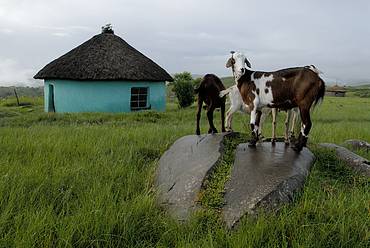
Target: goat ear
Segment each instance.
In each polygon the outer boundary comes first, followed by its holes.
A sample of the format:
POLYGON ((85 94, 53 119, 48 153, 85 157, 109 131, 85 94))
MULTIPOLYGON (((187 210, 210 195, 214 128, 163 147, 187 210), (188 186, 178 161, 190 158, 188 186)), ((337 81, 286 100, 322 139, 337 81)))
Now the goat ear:
POLYGON ((246 59, 245 58, 245 62, 248 67, 251 68, 251 66, 250 62, 246 59))
POLYGON ((234 59, 233 58, 229 58, 226 64, 226 68, 227 68, 231 67, 234 63, 234 59))

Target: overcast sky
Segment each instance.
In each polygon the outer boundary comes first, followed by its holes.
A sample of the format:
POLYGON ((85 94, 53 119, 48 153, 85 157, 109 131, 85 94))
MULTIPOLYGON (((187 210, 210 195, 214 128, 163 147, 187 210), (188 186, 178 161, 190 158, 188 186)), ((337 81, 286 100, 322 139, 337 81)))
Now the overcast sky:
POLYGON ((221 0, 102 0, 0 0, 0 85, 26 84, 30 85, 41 84, 32 78, 43 66, 99 33, 102 25, 112 23, 115 33, 171 73, 189 71, 195 74, 215 73, 220 76, 230 76, 231 72, 224 67, 230 50, 236 50, 245 53, 252 65, 253 69, 270 71, 287 67, 314 64, 324 73, 323 77, 329 82, 334 81, 345 84, 370 81, 370 1, 366 0, 347 1, 343 0, 312 0, 308 1, 286 0, 275 1, 221 0))

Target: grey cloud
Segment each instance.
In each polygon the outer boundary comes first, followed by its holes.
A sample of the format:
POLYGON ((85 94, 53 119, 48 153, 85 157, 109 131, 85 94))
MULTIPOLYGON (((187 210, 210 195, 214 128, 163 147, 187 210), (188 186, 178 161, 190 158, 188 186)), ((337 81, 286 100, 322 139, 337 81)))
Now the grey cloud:
POLYGON ((370 14, 370 2, 362 0, 357 1, 331 0, 294 1, 290 0, 277 1, 207 0, 201 1, 159 0, 153 1, 135 0, 127 1, 109 0, 105 1, 89 0, 70 1, 60 0, 51 1, 43 0, 26 1, 18 0, 2 0, 0 6, 0 59, 4 61, 13 61, 13 67, 0 62, 0 84, 15 82, 31 82, 29 75, 34 74, 45 65, 100 32, 100 27, 106 23, 112 23, 116 34, 172 73, 186 70, 196 74, 215 73, 221 76, 232 74, 224 66, 230 50, 239 50, 247 55, 255 69, 264 70, 273 70, 291 66, 314 64, 324 71, 328 80, 339 80, 347 83, 370 80, 370 47, 370 29, 367 24, 370 14))

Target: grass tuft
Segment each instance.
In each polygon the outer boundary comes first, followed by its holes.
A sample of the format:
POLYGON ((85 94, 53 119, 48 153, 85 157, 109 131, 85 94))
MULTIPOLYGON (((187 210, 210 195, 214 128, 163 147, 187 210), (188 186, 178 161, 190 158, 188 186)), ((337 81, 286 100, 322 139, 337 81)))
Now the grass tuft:
POLYGON ((235 133, 225 137, 223 145, 223 151, 224 153, 211 174, 207 177, 203 183, 203 190, 199 194, 198 199, 202 206, 216 210, 220 210, 224 204, 225 184, 230 177, 231 173, 231 169, 234 162, 235 152, 236 147, 241 143, 247 142, 248 136, 245 134, 235 133))

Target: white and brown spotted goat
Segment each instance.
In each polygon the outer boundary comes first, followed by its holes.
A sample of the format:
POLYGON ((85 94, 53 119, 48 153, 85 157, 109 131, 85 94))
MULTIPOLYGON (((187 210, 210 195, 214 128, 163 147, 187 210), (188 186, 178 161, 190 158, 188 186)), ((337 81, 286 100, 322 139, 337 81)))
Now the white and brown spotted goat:
POLYGON ((252 131, 252 139, 249 146, 254 146, 258 140, 259 125, 263 107, 276 108, 286 110, 298 107, 300 112, 302 127, 297 141, 293 148, 297 151, 301 151, 304 146, 306 146, 308 135, 312 125, 310 117, 310 108, 324 98, 325 89, 325 83, 319 76, 317 72, 307 67, 301 67, 289 68, 271 72, 253 71, 246 68, 246 63, 250 68, 250 63, 242 53, 234 53, 230 59, 226 62, 226 67, 232 67, 236 79, 237 85, 244 103, 251 109, 251 116, 250 123, 252 131))
MULTIPOLYGON (((232 131, 232 121, 234 113, 239 111, 244 114, 250 114, 251 112, 249 106, 244 103, 239 91, 237 85, 234 85, 220 92, 220 97, 223 97, 229 94, 230 106, 227 112, 226 111, 225 127, 227 131, 232 131)), ((286 111, 284 141, 286 144, 290 144, 293 139, 294 141, 294 130, 297 119, 298 112, 298 108, 294 108, 286 111)), ((262 126, 267 116, 271 114, 272 116, 272 133, 271 142, 275 143, 277 139, 276 136, 276 124, 278 109, 274 108, 268 108, 266 107, 261 110, 262 112, 259 125, 258 134, 259 136, 262 135, 262 126)))
MULTIPOLYGON (((235 112, 240 112, 246 114, 250 114, 251 111, 247 105, 243 101, 238 88, 236 84, 220 92, 220 97, 223 97, 229 94, 230 106, 226 114, 225 127, 227 131, 232 131, 232 122, 233 116, 235 112)), ((294 130, 297 122, 299 118, 298 117, 299 111, 298 107, 295 108, 286 110, 285 124, 284 141, 287 144, 289 144, 296 139, 295 138, 294 130)), ((272 133, 271 142, 273 143, 277 141, 276 134, 276 125, 277 115, 280 110, 275 108, 263 108, 259 128, 259 135, 262 135, 262 126, 264 123, 264 121, 270 113, 272 117, 272 133)), ((314 65, 304 67, 312 70, 318 74, 323 73, 317 69, 314 65)), ((236 77, 233 75, 234 79, 236 77)))

